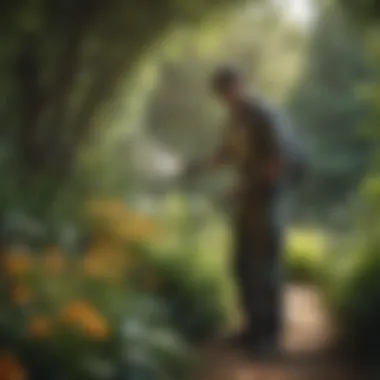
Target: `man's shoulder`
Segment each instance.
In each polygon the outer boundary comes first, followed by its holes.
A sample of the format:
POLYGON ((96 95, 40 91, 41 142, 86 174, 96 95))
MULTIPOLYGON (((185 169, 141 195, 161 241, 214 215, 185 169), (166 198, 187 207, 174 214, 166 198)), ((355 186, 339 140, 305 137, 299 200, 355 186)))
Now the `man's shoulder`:
POLYGON ((266 124, 271 124, 276 123, 280 116, 283 112, 281 107, 270 101, 263 98, 255 97, 250 99, 246 102, 246 106, 245 108, 247 113, 249 117, 252 121, 258 121, 262 122, 266 124))

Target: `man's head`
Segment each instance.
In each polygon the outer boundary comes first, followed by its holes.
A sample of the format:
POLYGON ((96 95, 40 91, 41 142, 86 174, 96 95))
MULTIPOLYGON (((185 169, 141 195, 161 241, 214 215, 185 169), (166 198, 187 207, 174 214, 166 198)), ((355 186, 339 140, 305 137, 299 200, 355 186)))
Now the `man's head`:
POLYGON ((247 94, 246 81, 244 76, 242 72, 236 68, 229 66, 224 66, 217 69, 214 74, 211 81, 212 89, 215 94, 221 101, 229 106, 233 106, 243 99, 247 94))

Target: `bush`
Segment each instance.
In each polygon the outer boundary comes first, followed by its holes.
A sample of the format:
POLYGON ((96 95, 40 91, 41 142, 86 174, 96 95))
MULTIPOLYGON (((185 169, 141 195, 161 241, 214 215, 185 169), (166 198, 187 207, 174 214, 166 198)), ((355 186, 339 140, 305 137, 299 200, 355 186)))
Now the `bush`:
POLYGON ((316 231, 304 230, 296 229, 291 232, 288 243, 285 259, 285 272, 287 280, 293 282, 298 282, 315 284, 319 282, 325 269, 325 249, 326 247, 324 235, 316 231))
POLYGON ((203 274, 199 267, 195 254, 191 254, 185 253, 172 255, 156 255, 151 253, 149 256, 149 264, 145 266, 145 269, 150 266, 151 278, 156 278, 154 288, 154 292, 158 297, 167 307, 170 313, 172 325, 182 333, 186 338, 188 342, 195 343, 201 342, 217 334, 223 325, 226 313, 223 308, 222 293, 220 285, 216 278, 210 274, 203 274))
POLYGON ((344 347, 358 358, 370 364, 376 364, 380 355, 380 326, 378 322, 380 319, 380 247, 376 246, 366 246, 353 253, 345 258, 343 264, 339 263, 334 266, 331 271, 329 280, 326 284, 325 292, 327 300, 334 317, 339 330, 342 347, 344 347))
POLYGON ((150 380, 187 378, 191 374, 193 355, 190 344, 215 332, 223 316, 218 301, 218 285, 211 277, 198 274, 196 263, 185 255, 154 256, 149 248, 158 228, 154 221, 128 209, 122 203, 112 200, 91 201, 79 235, 87 235, 86 246, 78 244, 76 250, 69 250, 57 244, 34 247, 26 245, 10 247, 3 255, 4 282, 0 286, 0 305, 2 312, 0 323, 0 371, 2 380, 26 379, 51 380, 59 378, 95 380, 99 379, 116 380, 139 378, 150 380))
POLYGON ((55 266, 51 261, 37 259, 20 253, 10 256, 6 262, 10 277, 9 291, 10 302, 4 297, 2 301, 3 318, 0 328, 3 346, 7 351, 12 350, 23 364, 30 379, 55 379, 58 375, 64 378, 102 379, 120 379, 129 378, 134 373, 141 373, 148 379, 174 379, 186 376, 189 353, 180 332, 171 326, 171 320, 164 305, 151 294, 145 294, 134 291, 128 279, 124 281, 105 272, 88 271, 87 266, 80 260, 56 259, 55 266))

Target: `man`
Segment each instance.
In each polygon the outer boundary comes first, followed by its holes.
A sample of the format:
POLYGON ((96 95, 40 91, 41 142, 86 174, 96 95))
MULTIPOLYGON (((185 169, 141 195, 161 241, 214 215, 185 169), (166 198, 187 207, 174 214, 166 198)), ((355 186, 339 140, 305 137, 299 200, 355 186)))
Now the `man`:
POLYGON ((212 80, 213 91, 222 103, 227 107, 229 114, 229 122, 221 145, 212 157, 200 163, 194 163, 189 166, 188 173, 194 173, 201 169, 214 169, 226 164, 234 165, 239 177, 235 193, 235 213, 233 222, 235 239, 234 268, 240 294, 241 304, 247 318, 246 330, 239 337, 238 342, 257 353, 271 352, 278 347, 281 323, 281 259, 284 225, 281 214, 283 203, 284 190, 287 184, 298 178, 302 168, 300 157, 297 153, 291 135, 281 131, 280 123, 276 118, 278 114, 271 109, 255 95, 249 96, 246 80, 241 72, 229 67, 218 69, 212 80))

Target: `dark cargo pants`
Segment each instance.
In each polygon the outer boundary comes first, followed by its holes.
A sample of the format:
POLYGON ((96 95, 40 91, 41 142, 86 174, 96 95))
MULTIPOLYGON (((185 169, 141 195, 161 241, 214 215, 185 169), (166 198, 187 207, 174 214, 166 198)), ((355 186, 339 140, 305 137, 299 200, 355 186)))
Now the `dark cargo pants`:
POLYGON ((242 308, 247 320, 247 332, 252 343, 269 342, 277 344, 281 330, 282 318, 282 258, 284 223, 282 210, 283 200, 280 192, 274 191, 269 191, 257 198, 253 197, 243 204, 240 215, 236 222, 235 237, 234 267, 242 308))

